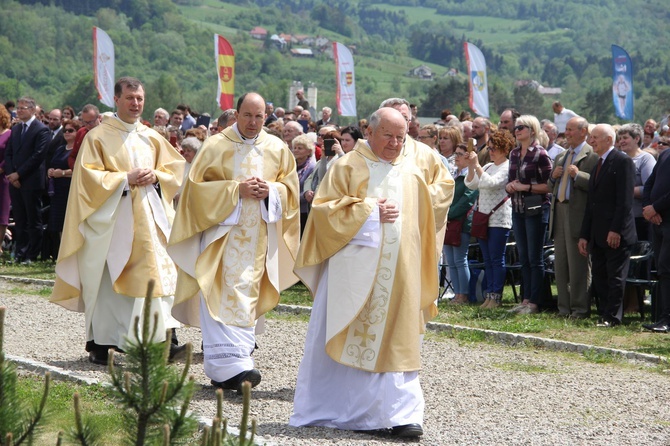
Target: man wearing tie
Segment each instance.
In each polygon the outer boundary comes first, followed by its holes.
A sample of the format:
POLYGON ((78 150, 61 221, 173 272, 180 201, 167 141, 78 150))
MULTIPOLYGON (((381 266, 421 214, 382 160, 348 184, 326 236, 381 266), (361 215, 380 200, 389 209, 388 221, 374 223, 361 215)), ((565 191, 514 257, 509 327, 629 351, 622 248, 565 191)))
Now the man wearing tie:
POLYGON ((552 193, 549 233, 554 238, 555 260, 555 272, 558 295, 558 309, 561 316, 579 319, 588 318, 590 310, 590 299, 589 290, 591 279, 591 265, 588 258, 579 254, 578 242, 588 196, 590 173, 596 167, 599 157, 593 152, 593 148, 586 142, 588 123, 584 118, 576 117, 569 120, 566 126, 565 135, 570 148, 556 156, 550 179, 547 185, 538 185, 552 193))
POLYGON ((18 101, 17 115, 21 122, 12 128, 12 134, 8 142, 5 157, 5 172, 10 185, 10 194, 15 225, 16 248, 15 261, 29 263, 36 260, 40 252, 42 243, 41 197, 45 184, 45 159, 48 147, 51 140, 48 127, 35 118, 36 105, 35 100, 29 97, 23 97, 18 101))
POLYGON ((623 298, 626 278, 628 273, 631 249, 637 240, 632 205, 635 171, 632 159, 624 153, 613 148, 616 137, 614 129, 609 124, 599 124, 592 130, 590 142, 599 158, 597 166, 591 173, 587 203, 578 244, 580 253, 586 257, 590 251, 592 263, 593 290, 597 300, 600 319, 598 327, 612 327, 621 324, 623 312, 623 298))

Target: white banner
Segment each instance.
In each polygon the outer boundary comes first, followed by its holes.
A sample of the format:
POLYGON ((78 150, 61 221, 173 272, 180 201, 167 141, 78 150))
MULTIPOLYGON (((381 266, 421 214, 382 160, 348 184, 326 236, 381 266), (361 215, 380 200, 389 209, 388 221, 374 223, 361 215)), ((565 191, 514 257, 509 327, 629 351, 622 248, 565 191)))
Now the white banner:
POLYGON ((464 41, 464 48, 468 68, 470 92, 469 101, 470 108, 477 114, 484 117, 489 117, 489 110, 488 89, 485 58, 481 51, 474 45, 464 41))
POLYGON ((354 68, 354 62, 352 54, 348 48, 342 44, 337 42, 333 42, 333 49, 337 70, 337 93, 336 98, 339 116, 357 116, 354 68))
POLYGON ((112 108, 115 108, 114 97, 114 86, 115 82, 114 71, 114 66, 115 62, 113 42, 106 32, 99 28, 93 26, 94 68, 94 77, 99 99, 105 105, 112 108))

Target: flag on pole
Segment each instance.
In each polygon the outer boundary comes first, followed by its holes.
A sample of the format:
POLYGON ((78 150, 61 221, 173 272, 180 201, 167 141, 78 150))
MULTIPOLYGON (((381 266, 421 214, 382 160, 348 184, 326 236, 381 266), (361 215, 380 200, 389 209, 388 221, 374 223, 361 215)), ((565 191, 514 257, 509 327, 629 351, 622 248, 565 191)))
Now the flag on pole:
POLYGON ((96 88, 98 92, 98 97, 103 104, 113 108, 115 107, 114 96, 114 85, 115 81, 114 72, 115 59, 113 42, 106 32, 99 28, 93 26, 93 45, 94 49, 93 54, 94 75, 96 88))
POLYGON ((484 117, 489 117, 488 84, 487 85, 486 65, 484 56, 478 47, 468 42, 464 42, 464 47, 469 76, 469 107, 477 114, 484 117))
POLYGON ((214 35, 215 59, 217 68, 218 78, 217 101, 220 108, 225 111, 234 107, 234 68, 235 56, 233 48, 225 38, 217 34, 214 35))
POLYGON ((633 75, 632 60, 626 51, 621 47, 616 45, 612 45, 613 73, 613 100, 616 116, 622 119, 633 121, 634 109, 633 82, 633 75))
POLYGON ((336 99, 339 116, 357 116, 356 101, 354 66, 354 61, 351 51, 344 45, 337 42, 333 42, 333 49, 336 66, 337 88, 336 99))

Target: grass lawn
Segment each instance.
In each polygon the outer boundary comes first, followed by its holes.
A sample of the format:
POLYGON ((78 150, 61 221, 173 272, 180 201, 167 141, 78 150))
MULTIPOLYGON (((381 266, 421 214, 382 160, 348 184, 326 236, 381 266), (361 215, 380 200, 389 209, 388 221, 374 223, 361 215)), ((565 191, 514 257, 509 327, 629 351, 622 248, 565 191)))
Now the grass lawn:
MULTIPOLYGON (((106 389, 97 385, 88 386, 52 380, 46 408, 47 414, 36 435, 33 444, 55 444, 59 432, 67 433, 74 428, 74 421, 73 396, 76 391, 80 394, 80 404, 83 418, 92 424, 101 428, 105 434, 102 439, 101 445, 117 445, 122 443, 124 432, 124 424, 120 413, 112 402, 111 393, 106 389)), ((34 404, 41 398, 44 384, 44 377, 27 374, 19 377, 18 390, 19 398, 29 404, 34 404)), ((68 440, 66 444, 72 444, 68 440)))

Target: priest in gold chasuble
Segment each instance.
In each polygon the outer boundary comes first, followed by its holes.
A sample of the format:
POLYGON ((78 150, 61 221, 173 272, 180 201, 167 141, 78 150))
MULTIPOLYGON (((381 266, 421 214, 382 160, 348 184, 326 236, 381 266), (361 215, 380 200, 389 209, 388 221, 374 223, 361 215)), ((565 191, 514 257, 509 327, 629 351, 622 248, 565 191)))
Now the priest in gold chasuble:
POLYGON ((251 354, 254 348, 256 320, 279 303, 279 292, 298 281, 292 271, 299 241, 299 189, 294 156, 284 142, 262 130, 265 114, 265 104, 262 97, 253 92, 240 97, 237 106, 237 123, 207 140, 193 162, 180 199, 168 251, 179 268, 174 315, 181 322, 202 328, 205 372, 215 386, 228 389, 239 389, 245 379, 255 385, 260 382, 260 372, 255 369, 251 354))
POLYGON ((304 357, 299 370, 291 426, 315 425, 354 430, 390 429, 402 436, 418 436, 422 432, 424 400, 419 383, 420 353, 425 323, 437 314, 435 303, 438 292, 436 230, 444 225, 453 193, 454 181, 435 153, 435 172, 431 186, 427 184, 423 167, 416 162, 416 155, 405 148, 406 122, 399 112, 391 108, 383 108, 371 115, 368 141, 359 140, 353 151, 335 162, 320 185, 314 200, 294 270, 315 297, 307 335, 304 357))
POLYGON ((115 87, 116 115, 105 117, 100 125, 90 131, 84 140, 76 160, 56 270, 56 279, 51 300, 71 310, 85 313, 87 343, 86 349, 92 362, 106 365, 108 348, 123 349, 127 338, 134 339, 133 325, 135 317, 141 314, 149 279, 155 279, 152 312, 159 312, 157 335, 159 341, 164 339, 166 329, 178 327, 179 323, 170 315, 176 283, 176 270, 166 250, 173 217, 172 200, 181 184, 185 161, 161 135, 139 122, 144 104, 144 88, 138 79, 121 77, 115 87))

